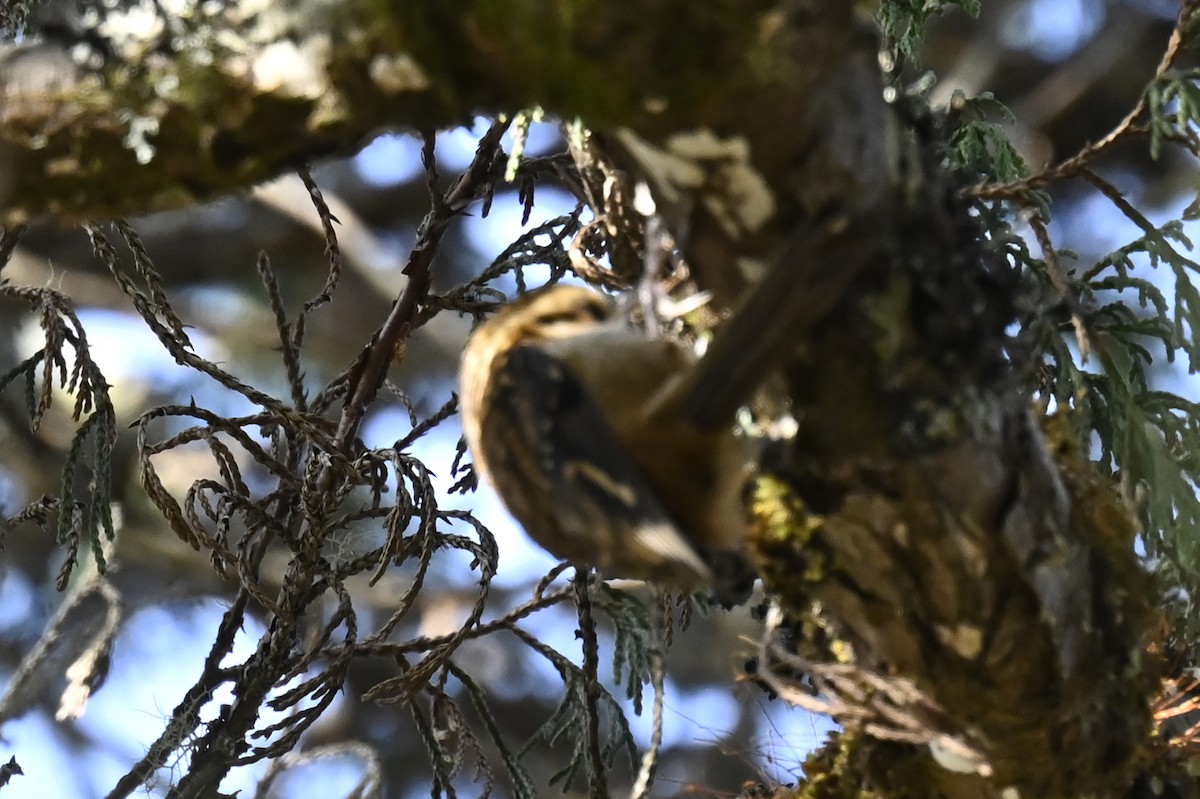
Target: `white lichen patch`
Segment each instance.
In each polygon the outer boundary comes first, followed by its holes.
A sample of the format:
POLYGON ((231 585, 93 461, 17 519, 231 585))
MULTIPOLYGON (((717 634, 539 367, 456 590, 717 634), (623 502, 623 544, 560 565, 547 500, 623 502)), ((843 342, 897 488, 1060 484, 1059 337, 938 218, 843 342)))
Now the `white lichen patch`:
POLYGON ((395 55, 382 54, 374 56, 368 67, 370 77, 375 84, 386 93, 393 94, 414 91, 424 91, 431 86, 430 78, 420 66, 410 55, 402 53, 395 55))
POLYGON ((704 164, 710 177, 702 198, 708 208, 731 236, 738 237, 758 232, 775 214, 776 206, 773 193, 765 179, 752 165, 749 142, 744 137, 719 138, 708 129, 672 135, 668 140, 667 147, 669 152, 704 164))
POLYGON ((658 194, 669 204, 681 202, 691 193, 704 205, 731 238, 739 239, 758 232, 776 213, 776 203, 768 182, 752 165, 749 141, 742 137, 720 138, 707 129, 674 134, 666 140, 664 147, 654 147, 627 130, 620 131, 617 136, 646 172, 658 194))
POLYGON ((88 10, 96 14, 94 21, 89 21, 85 16, 81 21, 86 28, 94 31, 105 40, 107 46, 127 61, 137 60, 163 44, 163 38, 168 32, 168 20, 187 20, 197 13, 198 0, 118 0, 105 0, 103 13, 94 8, 88 10))
POLYGON ((959 624, 953 627, 942 625, 936 627, 936 633, 941 643, 965 659, 973 660, 979 657, 983 648, 983 634, 980 628, 967 624, 959 624))
POLYGON ((0 94, 6 101, 3 111, 13 110, 13 100, 24 97, 35 100, 42 96, 52 94, 78 84, 82 74, 72 56, 55 48, 38 43, 22 43, 13 45, 0 55, 0 94))
POLYGON ((101 36, 119 46, 134 41, 148 42, 161 36, 165 28, 165 21, 153 4, 143 2, 132 4, 121 12, 115 11, 111 12, 100 21, 97 30, 101 36))
POLYGON ((167 73, 160 77, 154 84, 155 96, 161 99, 168 99, 175 95, 180 85, 180 80, 178 75, 173 73, 167 73))
POLYGON ((289 40, 277 41, 267 45, 253 57, 250 69, 252 83, 258 91, 266 93, 279 93, 298 98, 316 99, 322 96, 328 89, 324 71, 325 56, 328 50, 328 40, 323 37, 314 36, 307 39, 299 45, 289 40))
POLYGON ((252 27, 245 29, 244 35, 246 39, 260 42, 284 38, 291 28, 292 22, 286 6, 282 7, 273 0, 243 0, 236 4, 236 21, 251 23, 252 27))
POLYGON ((674 155, 650 144, 628 129, 622 129, 617 132, 617 138, 639 164, 653 187, 669 206, 682 202, 685 194, 698 190, 704 184, 705 174, 701 167, 685 158, 674 155))
POLYGON ((314 31, 329 30, 332 19, 341 13, 341 0, 291 0, 282 3, 277 0, 239 0, 231 11, 234 20, 246 23, 237 27, 243 32, 246 42, 257 46, 284 39, 298 38, 314 31))
POLYGON ((182 18, 190 17, 198 12, 203 13, 204 9, 204 3, 197 0, 157 0, 157 4, 161 7, 162 11, 171 16, 182 18))
POLYGON ((667 141, 667 150, 680 157, 693 161, 716 161, 727 160, 742 161, 749 160, 749 143, 742 136, 723 140, 706 128, 693 131, 673 134, 667 141))
POLYGON ((239 15, 239 5, 221 0, 89 0, 89 4, 80 10, 74 23, 91 34, 81 45, 85 51, 76 55, 76 63, 96 70, 110 60, 109 51, 121 61, 136 62, 153 55, 181 54, 196 48, 208 46, 217 31, 229 29, 243 30, 250 24, 239 15), (94 40, 103 41, 103 48, 95 46, 94 40))
POLYGON ((149 163, 156 153, 156 146, 149 140, 159 133, 159 119, 149 116, 130 114, 122 114, 128 127, 122 143, 129 150, 133 153, 138 163, 144 165, 149 163))
POLYGON ((71 61, 77 66, 85 69, 94 70, 98 69, 103 63, 103 58, 90 44, 84 43, 72 45, 68 51, 71 61))

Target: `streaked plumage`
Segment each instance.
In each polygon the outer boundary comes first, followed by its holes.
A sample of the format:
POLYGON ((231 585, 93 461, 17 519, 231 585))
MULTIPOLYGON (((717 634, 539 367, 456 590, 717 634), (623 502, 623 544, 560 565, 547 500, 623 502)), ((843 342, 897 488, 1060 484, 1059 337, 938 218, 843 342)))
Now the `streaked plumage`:
POLYGON ((479 473, 491 481, 505 504, 534 540, 554 555, 597 568, 607 576, 643 579, 690 590, 713 582, 712 565, 725 572, 728 558, 740 559, 745 527, 741 496, 748 461, 744 447, 731 430, 701 431, 683 421, 682 414, 651 402, 667 384, 685 372, 695 360, 690 352, 674 341, 648 338, 614 317, 612 303, 591 289, 561 285, 529 293, 502 309, 475 331, 464 352, 461 378, 464 431, 479 473))

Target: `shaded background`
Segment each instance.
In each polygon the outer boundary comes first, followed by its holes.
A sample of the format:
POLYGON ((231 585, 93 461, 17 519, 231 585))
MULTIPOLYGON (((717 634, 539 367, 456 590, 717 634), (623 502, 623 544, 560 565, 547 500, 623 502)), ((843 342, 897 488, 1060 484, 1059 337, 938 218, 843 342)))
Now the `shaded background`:
MULTIPOLYGON (((3 727, 0 762, 15 753, 26 773, 3 789, 5 796, 101 797, 145 750, 201 667, 232 586, 212 573, 207 557, 179 542, 146 501, 135 478, 132 433, 125 432, 114 461, 122 526, 113 578, 130 605, 130 617, 115 647, 110 677, 78 721, 54 721, 63 678, 43 687, 37 704, 3 727)), ((1016 114, 1009 132, 1033 168, 1064 158, 1112 129, 1135 103, 1163 51, 1178 4, 1087 0, 985 1, 979 20, 954 11, 934 26, 920 64, 905 65, 910 80, 929 68, 941 76, 930 97, 935 106, 989 90, 1016 114)), ((254 265, 260 251, 269 254, 290 310, 319 292, 328 269, 318 218, 301 183, 294 176, 203 207, 133 220, 201 354, 261 389, 287 396, 275 327, 254 265)), ((677 637, 668 664, 665 754, 655 795, 736 795, 746 780, 791 782, 830 723, 776 703, 738 676, 756 637, 756 626, 744 609, 699 620, 677 637)), ((321 386, 354 358, 389 311, 419 222, 429 208, 416 138, 385 132, 352 158, 320 164, 313 173, 337 217, 347 270, 333 302, 310 316, 303 358, 309 386, 321 386)), ((85 232, 45 225, 32 229, 3 275, 18 284, 57 287, 75 300, 124 426, 153 405, 195 401, 222 414, 246 413, 251 408, 205 377, 176 366, 143 327, 90 249, 85 232)), ((430 777, 425 750, 403 710, 360 702, 361 693, 396 671, 392 662, 366 660, 354 667, 343 693, 309 735, 306 745, 362 741, 381 753, 386 797, 427 796, 430 777)), ((52 586, 62 558, 51 542, 24 525, 4 542, 0 596, 0 675, 6 682, 40 637, 61 599, 52 586)), ((550 715, 563 689, 557 672, 501 633, 465 645, 455 659, 484 685, 509 741, 519 744, 550 715)), ((54 495, 74 426, 60 401, 37 433, 30 433, 21 390, 14 386, 0 396, 0 509, 9 513, 44 494, 54 495)), ((1156 224, 1177 217, 1196 195, 1196 166, 1177 149, 1152 162, 1142 142, 1106 156, 1099 170, 1156 224)), ((470 320, 443 313, 412 338, 404 360, 390 375, 423 417, 447 401, 470 320)), ((1056 185, 1051 231, 1058 246, 1072 248, 1083 268, 1141 233, 1104 198, 1082 182, 1056 185)), ((479 273, 522 230, 516 192, 498 197, 488 218, 472 216, 451 228, 435 266, 435 291, 443 291, 479 273)), ((502 559, 486 619, 524 601, 554 560, 530 546, 487 490, 475 496, 442 496, 442 506, 474 509, 498 537, 502 559)), ((474 599, 477 577, 460 554, 441 554, 414 616, 397 638, 455 630, 474 599)), ((271 790, 274 797, 346 795, 363 771, 353 752, 291 773, 271 790)), ((41 345, 37 325, 19 305, 0 301, 0 374, 41 345)), ((414 447, 445 491, 460 431, 453 417, 414 447)), ((155 460, 175 494, 215 468, 206 450, 183 448, 155 460)), ((386 619, 408 584, 402 570, 357 593, 364 628, 386 619)), ((542 640, 578 660, 574 615, 552 608, 522 623, 542 640)), ((380 396, 363 432, 368 446, 388 446, 408 429, 404 406, 380 396)), ((438 167, 446 178, 467 165, 486 123, 439 136, 438 167)), ((529 227, 575 208, 567 192, 543 185, 529 227)), ((564 763, 567 752, 540 747, 526 758, 532 772, 542 780, 564 763)), ((562 147, 555 125, 536 126, 528 150, 542 154, 562 147)), ((251 795, 264 766, 236 771, 222 788, 251 795)), ((1160 375, 1162 387, 1192 398, 1199 393, 1175 366, 1160 375)), ((234 655, 247 656, 264 629, 247 625, 234 655)), ((630 716, 643 745, 649 722, 630 716)), ((535 286, 546 274, 531 268, 526 279, 535 286)), ((496 284, 511 296, 512 280, 496 284)))

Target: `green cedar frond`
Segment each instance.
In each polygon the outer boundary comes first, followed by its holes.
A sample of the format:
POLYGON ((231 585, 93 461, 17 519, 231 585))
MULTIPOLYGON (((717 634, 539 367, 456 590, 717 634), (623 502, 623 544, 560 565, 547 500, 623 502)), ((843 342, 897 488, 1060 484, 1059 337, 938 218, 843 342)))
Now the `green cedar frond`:
POLYGON ((923 40, 928 21, 948 8, 958 7, 973 17, 978 15, 980 8, 980 0, 885 0, 881 3, 877 16, 878 22, 884 34, 891 42, 894 49, 907 58, 915 56, 923 40))

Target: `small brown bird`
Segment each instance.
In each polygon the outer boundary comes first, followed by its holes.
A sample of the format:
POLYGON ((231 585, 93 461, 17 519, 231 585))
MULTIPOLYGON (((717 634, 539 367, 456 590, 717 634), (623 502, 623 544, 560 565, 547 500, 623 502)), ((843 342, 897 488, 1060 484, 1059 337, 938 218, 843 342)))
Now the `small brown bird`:
MULTIPOLYGON (((605 296, 584 287, 556 285, 521 296, 476 329, 464 351, 461 373, 463 427, 478 473, 491 481, 507 507, 534 540, 551 553, 579 565, 594 566, 607 576, 642 579, 689 591, 718 582, 747 578, 742 552, 746 524, 741 500, 749 460, 744 445, 730 429, 701 430, 686 421, 665 390, 696 362, 690 351, 674 341, 650 338, 628 327, 605 296)), ((725 597, 743 594, 746 588, 717 587, 725 597)))

